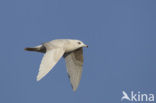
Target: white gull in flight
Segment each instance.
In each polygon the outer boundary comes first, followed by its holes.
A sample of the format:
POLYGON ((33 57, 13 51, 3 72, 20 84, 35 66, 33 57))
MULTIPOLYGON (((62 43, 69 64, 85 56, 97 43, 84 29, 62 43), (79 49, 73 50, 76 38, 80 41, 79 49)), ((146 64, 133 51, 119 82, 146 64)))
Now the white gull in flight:
POLYGON ((62 57, 64 57, 65 58, 67 70, 73 90, 74 92, 77 89, 80 82, 82 72, 83 58, 83 47, 89 47, 83 43, 83 42, 79 40, 67 39, 57 39, 49 42, 44 43, 41 45, 35 47, 29 48, 29 47, 24 49, 28 51, 34 51, 38 52, 45 53, 41 62, 39 70, 37 77, 37 81, 41 80, 56 64, 60 59, 62 57))

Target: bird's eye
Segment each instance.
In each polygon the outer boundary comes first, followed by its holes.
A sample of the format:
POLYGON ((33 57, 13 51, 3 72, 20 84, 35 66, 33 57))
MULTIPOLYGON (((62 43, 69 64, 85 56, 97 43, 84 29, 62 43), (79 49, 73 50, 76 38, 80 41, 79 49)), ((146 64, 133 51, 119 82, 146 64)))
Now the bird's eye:
POLYGON ((78 42, 78 44, 81 44, 81 42, 78 42))

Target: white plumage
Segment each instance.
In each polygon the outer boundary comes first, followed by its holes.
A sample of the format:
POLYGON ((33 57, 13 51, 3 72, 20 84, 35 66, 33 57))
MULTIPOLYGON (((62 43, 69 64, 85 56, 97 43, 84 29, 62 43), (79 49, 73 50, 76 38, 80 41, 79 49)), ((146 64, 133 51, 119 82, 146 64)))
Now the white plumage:
POLYGON ((65 39, 56 39, 58 40, 53 40, 49 42, 44 43, 41 45, 37 46, 33 48, 25 48, 25 50, 29 51, 33 51, 45 53, 41 62, 39 70, 37 77, 37 81, 41 80, 51 69, 55 66, 62 56, 65 58, 66 62, 67 70, 71 83, 72 87, 74 91, 76 90, 79 84, 81 76, 82 70, 83 58, 83 54, 82 47, 89 47, 83 43, 83 42, 79 40, 65 39))

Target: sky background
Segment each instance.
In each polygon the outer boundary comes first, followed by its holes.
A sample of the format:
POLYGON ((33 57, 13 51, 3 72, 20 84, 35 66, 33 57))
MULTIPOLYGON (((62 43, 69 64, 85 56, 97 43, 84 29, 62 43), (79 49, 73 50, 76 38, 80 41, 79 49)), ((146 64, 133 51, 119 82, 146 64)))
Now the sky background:
POLYGON ((155 80, 156 76, 156 0, 1 0, 0 3, 0 59, 0 102, 3 103, 78 103, 120 103, 123 89, 129 94, 132 91, 144 93, 152 93, 156 95, 156 84, 155 80), (39 53, 24 51, 24 47, 35 46, 47 41, 60 38, 80 39, 90 47, 84 49, 84 62, 82 78, 79 87, 76 92, 73 92, 66 72, 65 62, 62 58, 49 74, 39 82, 36 82, 36 78, 38 70, 43 54, 39 53))

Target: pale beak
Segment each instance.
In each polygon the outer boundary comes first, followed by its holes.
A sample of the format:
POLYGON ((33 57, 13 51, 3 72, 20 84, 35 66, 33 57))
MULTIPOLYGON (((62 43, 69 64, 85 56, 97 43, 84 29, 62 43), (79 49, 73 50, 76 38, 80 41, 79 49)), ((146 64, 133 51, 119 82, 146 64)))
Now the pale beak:
POLYGON ((88 45, 85 45, 83 46, 88 48, 88 45))

